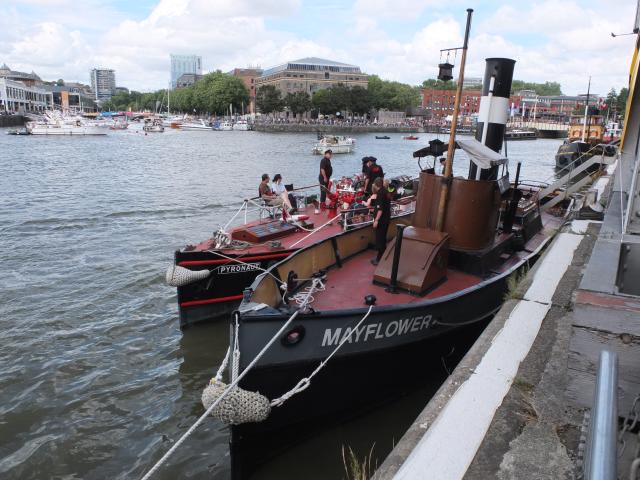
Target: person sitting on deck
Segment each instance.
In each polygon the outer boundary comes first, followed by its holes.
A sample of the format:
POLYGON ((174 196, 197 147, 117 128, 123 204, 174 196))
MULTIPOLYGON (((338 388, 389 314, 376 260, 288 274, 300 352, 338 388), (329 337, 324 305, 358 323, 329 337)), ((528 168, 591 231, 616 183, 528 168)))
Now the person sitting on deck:
POLYGON ((286 188, 282 183, 282 175, 278 173, 274 175, 272 188, 274 193, 279 196, 286 197, 289 201, 289 202, 293 209, 290 213, 294 213, 293 211, 297 210, 297 201, 294 195, 288 192, 286 188))
POLYGON ((261 176, 262 180, 258 188, 259 196, 268 206, 279 207, 286 206, 288 214, 292 209, 291 205, 286 197, 277 195, 273 192, 269 185, 270 180, 269 175, 265 173, 261 176))

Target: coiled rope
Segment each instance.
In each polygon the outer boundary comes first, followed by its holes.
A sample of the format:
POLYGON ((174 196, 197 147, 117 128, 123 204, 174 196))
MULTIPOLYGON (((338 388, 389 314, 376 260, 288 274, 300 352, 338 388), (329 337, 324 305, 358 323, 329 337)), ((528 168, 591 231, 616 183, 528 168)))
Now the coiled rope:
MULTIPOLYGON (((195 422, 176 442, 163 456, 142 478, 142 480, 149 480, 153 475, 179 447, 213 411, 218 405, 225 398, 236 388, 239 383, 251 370, 271 346, 284 332, 295 319, 306 304, 302 304, 300 309, 293 313, 289 318, 249 364, 227 387, 222 393, 195 422)), ((237 339, 238 326, 236 322, 236 338, 237 339)), ((237 323, 237 314, 236 312, 236 321, 237 323)), ((232 367, 237 369, 237 366, 232 367)))

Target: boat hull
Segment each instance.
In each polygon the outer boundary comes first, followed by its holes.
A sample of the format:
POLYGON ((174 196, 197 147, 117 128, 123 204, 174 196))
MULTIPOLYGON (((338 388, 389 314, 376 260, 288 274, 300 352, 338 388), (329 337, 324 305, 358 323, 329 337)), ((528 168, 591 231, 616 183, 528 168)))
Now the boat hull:
POLYGON ((108 133, 104 128, 95 126, 86 126, 76 127, 66 126, 56 127, 58 126, 46 127, 36 126, 28 129, 31 135, 60 136, 76 136, 99 135, 105 135, 108 133))
POLYGON ((182 251, 175 251, 175 264, 195 271, 207 269, 212 272, 208 278, 177 288, 180 322, 180 327, 183 329, 198 323, 215 320, 227 316, 237 308, 242 298, 242 291, 251 284, 262 270, 266 269, 278 261, 292 254, 296 250, 286 250, 269 253, 252 255, 236 255, 229 253, 228 257, 242 259, 243 264, 235 264, 211 251, 188 252, 182 251))
POLYGON ((314 147, 313 152, 314 154, 321 155, 328 149, 331 149, 333 154, 344 154, 353 153, 355 150, 355 145, 327 145, 325 146, 318 146, 314 147))
MULTIPOLYGON (((245 479, 255 467, 268 458, 265 448, 271 438, 295 440, 295 432, 306 431, 307 425, 320 424, 328 419, 344 418, 408 392, 427 381, 442 364, 442 360, 463 337, 473 332, 477 335, 486 322, 500 307, 508 289, 507 273, 462 292, 438 299, 405 305, 374 308, 370 316, 343 346, 322 371, 315 376, 307 389, 291 398, 281 407, 274 407, 267 421, 232 426, 231 454, 233 479, 245 479)), ((270 399, 277 398, 294 387, 299 380, 309 375, 331 352, 346 334, 346 329, 355 326, 366 312, 366 307, 352 311, 338 311, 300 316, 293 322, 292 329, 304 332, 303 339, 295 346, 288 346, 282 341, 276 341, 265 355, 241 382, 241 388, 259 392, 270 399)), ((280 327, 289 315, 251 317, 245 315, 240 317, 239 332, 241 371, 280 327)))

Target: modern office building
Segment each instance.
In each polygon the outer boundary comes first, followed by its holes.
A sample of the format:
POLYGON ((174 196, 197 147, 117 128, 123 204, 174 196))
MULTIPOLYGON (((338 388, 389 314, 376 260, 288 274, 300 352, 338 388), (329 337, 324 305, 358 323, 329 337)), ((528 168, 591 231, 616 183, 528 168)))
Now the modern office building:
POLYGON ((245 85, 249 93, 249 97, 250 101, 247 107, 247 113, 253 114, 256 113, 256 108, 255 104, 256 96, 256 80, 263 74, 263 70, 259 68, 236 68, 227 73, 241 79, 245 85))
POLYGON ((171 89, 176 88, 178 79, 184 74, 202 75, 202 57, 195 55, 178 55, 170 54, 171 66, 171 89))
POLYGON ((111 69, 97 68, 91 69, 91 87, 97 101, 109 100, 115 93, 116 89, 115 71, 111 69))
POLYGON ((310 57, 292 61, 264 70, 261 76, 255 79, 256 90, 265 85, 273 85, 284 94, 303 91, 312 94, 319 90, 332 87, 337 84, 342 84, 349 87, 358 86, 368 88, 368 78, 358 66, 338 62, 314 57, 310 57))

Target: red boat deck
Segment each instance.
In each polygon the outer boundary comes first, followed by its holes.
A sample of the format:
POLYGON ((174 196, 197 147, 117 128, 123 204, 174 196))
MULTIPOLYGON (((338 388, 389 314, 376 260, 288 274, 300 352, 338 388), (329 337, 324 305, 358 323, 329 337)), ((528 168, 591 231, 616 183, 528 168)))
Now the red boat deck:
POLYGON ((334 268, 329 270, 325 285, 326 291, 314 293, 313 308, 320 310, 334 310, 338 304, 341 308, 359 308, 365 306, 364 297, 371 294, 375 295, 377 299, 376 305, 389 305, 403 303, 409 303, 441 297, 475 285, 481 282, 483 278, 463 273, 453 269, 448 269, 446 280, 424 296, 411 295, 400 290, 398 294, 387 293, 384 286, 371 283, 376 267, 369 262, 377 253, 373 250, 367 250, 344 262, 343 268, 334 268))
MULTIPOLYGON (((338 210, 334 209, 322 209, 316 214, 312 205, 305 208, 299 209, 298 214, 302 215, 309 216, 308 222, 312 223, 315 229, 334 219, 332 223, 324 227, 312 235, 305 239, 310 232, 300 229, 281 237, 274 239, 282 244, 281 250, 288 250, 292 245, 301 240, 294 248, 302 248, 318 241, 335 235, 341 232, 344 228, 337 222, 341 217, 338 210)), ((254 244, 244 249, 228 249, 220 250, 222 254, 235 256, 236 255, 258 254, 273 253, 274 249, 270 247, 265 243, 254 244)), ((208 239, 196 245, 188 251, 195 252, 215 249, 215 239, 208 239)), ((265 219, 249 222, 239 227, 234 227, 231 231, 242 228, 269 223, 275 221, 271 218, 263 218, 265 219)))

